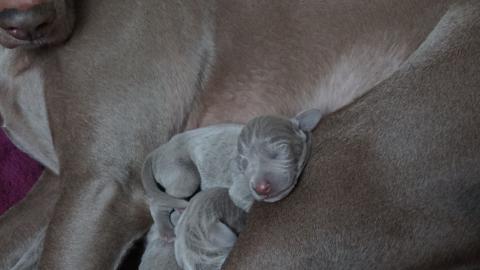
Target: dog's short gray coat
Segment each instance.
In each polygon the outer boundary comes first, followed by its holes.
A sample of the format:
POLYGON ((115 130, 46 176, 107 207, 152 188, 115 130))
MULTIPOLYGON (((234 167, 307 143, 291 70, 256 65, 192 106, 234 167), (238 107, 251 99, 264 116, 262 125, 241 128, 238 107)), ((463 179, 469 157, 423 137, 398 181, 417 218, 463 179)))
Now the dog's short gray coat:
MULTIPOLYGON (((49 168, 26 198, 0 218, 0 268, 19 268, 28 254, 40 254, 39 269, 111 269, 118 265, 130 244, 147 230, 151 222, 139 174, 142 160, 153 148, 185 128, 230 121, 242 122, 262 114, 292 115, 304 108, 321 107, 327 112, 335 111, 372 89, 364 99, 329 118, 316 130, 314 155, 299 188, 286 200, 276 205, 254 207, 252 218, 227 264, 228 269, 249 269, 253 264, 269 269, 353 268, 376 269, 477 269, 479 264, 478 166, 480 162, 479 139, 479 2, 474 0, 374 1, 309 0, 305 1, 175 1, 85 0, 75 2, 76 25, 71 39, 64 45, 28 51, 21 47, 12 50, 0 49, 0 122, 17 145, 49 168), (36 252, 31 252, 34 243, 43 243, 36 252), (278 224, 273 231, 269 223, 278 224)), ((60 11, 63 3, 73 4, 71 0, 54 0, 60 11)), ((0 30, 2 45, 6 34, 0 30)))

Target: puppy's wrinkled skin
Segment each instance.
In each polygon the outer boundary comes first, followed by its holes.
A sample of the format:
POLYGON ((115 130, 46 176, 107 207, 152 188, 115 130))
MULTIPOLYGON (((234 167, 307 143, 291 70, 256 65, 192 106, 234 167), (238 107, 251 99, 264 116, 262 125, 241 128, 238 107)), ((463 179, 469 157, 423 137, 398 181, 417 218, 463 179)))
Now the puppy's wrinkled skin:
MULTIPOLYGON (((298 115, 289 122, 284 119, 267 116, 258 117, 248 123, 242 130, 238 137, 237 150, 238 155, 237 158, 238 165, 243 175, 248 181, 251 193, 257 201, 275 202, 284 198, 294 188, 299 176, 303 169, 309 156, 310 148, 310 133, 317 125, 321 117, 320 111, 316 110, 308 110, 298 115)), ((236 189, 230 189, 230 193, 236 203, 235 197, 242 194, 239 187, 238 193, 236 189)))
POLYGON ((186 202, 181 198, 188 198, 198 191, 216 187, 228 188, 230 196, 236 205, 248 212, 254 200, 269 202, 275 202, 285 197, 294 187, 308 159, 310 148, 310 133, 315 127, 322 116, 319 110, 313 109, 301 113, 294 118, 290 119, 273 116, 263 116, 252 119, 245 126, 239 125, 219 125, 198 129, 175 135, 169 142, 161 146, 150 154, 144 165, 142 176, 145 189, 150 198, 151 212, 156 225, 160 230, 166 241, 172 241, 174 236, 169 218, 169 214, 172 209, 186 207, 186 202), (164 190, 161 192, 157 184, 164 190))
POLYGON ((0 218, 0 235, 16 235, 12 237, 0 237, 0 269, 11 269, 33 246, 38 239, 44 239, 38 269, 111 269, 117 266, 131 243, 147 231, 152 222, 140 178, 141 163, 154 148, 185 129, 226 122, 244 123, 255 116, 269 114, 292 115, 305 108, 322 108, 329 112, 337 110, 373 88, 385 93, 384 100, 368 101, 363 110, 352 110, 335 118, 340 124, 335 128, 327 124, 316 132, 325 136, 314 149, 324 160, 313 159, 305 173, 304 188, 277 205, 263 205, 261 214, 277 225, 274 229, 256 220, 240 238, 239 253, 230 262, 240 269, 262 266, 278 269, 310 269, 322 264, 331 269, 344 269, 355 263, 366 269, 418 268, 423 269, 476 267, 478 219, 474 211, 478 162, 478 106, 468 106, 468 102, 477 100, 478 56, 478 1, 450 0, 401 1, 385 0, 230 1, 226 0, 178 1, 84 0, 75 2, 76 25, 71 39, 64 45, 31 50, 0 48, 0 118, 2 126, 17 145, 49 168, 25 199, 0 218), (419 200, 381 200, 382 184, 396 179, 406 186, 391 193, 403 195, 399 190, 411 190, 409 198, 424 198, 419 200), (395 146, 396 150, 419 149, 411 152, 388 151, 370 156, 371 151, 395 146), (376 197, 352 188, 356 184, 378 192, 376 197), (378 171, 386 164, 403 164, 400 169, 387 167, 386 176, 378 171), (439 133, 427 128, 431 123, 449 130, 439 133), (456 207, 446 215, 443 197, 456 207), (352 153, 344 152, 356 145, 369 146, 352 153), (419 155, 435 148, 438 156, 419 155), (438 184, 438 175, 453 185, 438 184), (376 134, 382 135, 386 142, 380 145, 376 134), (467 214, 449 226, 464 210, 467 214), (390 115, 393 105, 403 105, 390 115), (404 124, 391 129, 401 118, 404 124), (378 108, 380 118, 371 119, 378 108), (377 107, 379 103, 389 105, 382 110, 377 107), (349 130, 363 131, 362 136, 349 130))
POLYGON ((74 4, 74 0, 0 0, 0 45, 9 48, 27 48, 29 49, 59 44, 65 41, 70 35, 73 29, 75 20, 74 4))
POLYGON ((233 203, 228 193, 228 189, 222 188, 214 188, 200 192, 192 198, 188 206, 181 216, 175 227, 175 256, 179 266, 185 270, 209 270, 220 269, 227 256, 234 245, 238 234, 244 229, 247 213, 233 203))

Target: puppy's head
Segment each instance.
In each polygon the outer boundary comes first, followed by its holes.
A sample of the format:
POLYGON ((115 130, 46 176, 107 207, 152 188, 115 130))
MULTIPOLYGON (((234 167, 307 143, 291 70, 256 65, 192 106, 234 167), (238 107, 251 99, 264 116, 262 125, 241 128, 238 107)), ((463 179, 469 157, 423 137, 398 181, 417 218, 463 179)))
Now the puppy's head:
POLYGON ((61 43, 69 37, 72 31, 74 23, 74 0, 0 0, 0 45, 9 48, 15 48, 19 47, 28 48, 34 48, 61 43))
POLYGON ((256 200, 268 202, 274 202, 286 197, 294 187, 308 157, 308 153, 310 145, 309 140, 309 134, 315 127, 321 118, 321 114, 319 110, 313 109, 301 113, 291 119, 283 118, 275 116, 262 116, 252 119, 242 130, 238 140, 238 165, 240 170, 248 180, 250 189, 252 194, 256 200))

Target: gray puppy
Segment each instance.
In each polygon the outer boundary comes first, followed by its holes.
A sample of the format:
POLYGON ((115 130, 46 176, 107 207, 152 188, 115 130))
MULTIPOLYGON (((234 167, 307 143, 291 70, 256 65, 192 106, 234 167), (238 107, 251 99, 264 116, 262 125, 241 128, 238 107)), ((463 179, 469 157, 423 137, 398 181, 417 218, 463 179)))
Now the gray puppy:
POLYGON ((175 227, 175 231, 176 237, 174 245, 175 249, 175 257, 179 267, 185 270, 207 270, 220 269, 225 260, 236 241, 238 234, 242 231, 245 226, 246 217, 247 213, 233 203, 226 188, 214 188, 200 192, 194 196, 186 209, 181 216, 175 227))
POLYGON ((291 119, 274 116, 262 116, 254 118, 245 125, 229 124, 218 125, 192 130, 176 135, 167 143, 154 150, 146 159, 142 173, 142 178, 145 190, 150 199, 150 210, 153 218, 160 231, 161 236, 167 241, 172 241, 174 237, 173 227, 169 219, 169 214, 172 208, 184 208, 189 204, 186 200, 198 191, 216 187, 228 188, 230 197, 237 206, 248 212, 254 200, 269 202, 275 202, 285 197, 293 189, 302 170, 308 158, 310 147, 310 133, 320 120, 321 114, 319 110, 313 109, 301 113, 291 119))
POLYGON ((179 269, 194 269, 198 270, 203 269, 219 269, 225 260, 234 244, 236 242, 237 236, 244 228, 246 219, 246 212, 236 206, 231 200, 228 193, 228 189, 224 188, 214 188, 197 193, 191 200, 187 208, 181 215, 179 211, 172 212, 171 221, 175 228, 176 239, 174 243, 170 243, 165 241, 160 238, 159 231, 155 223, 150 230, 147 236, 147 245, 139 270, 165 269, 172 270, 179 269))

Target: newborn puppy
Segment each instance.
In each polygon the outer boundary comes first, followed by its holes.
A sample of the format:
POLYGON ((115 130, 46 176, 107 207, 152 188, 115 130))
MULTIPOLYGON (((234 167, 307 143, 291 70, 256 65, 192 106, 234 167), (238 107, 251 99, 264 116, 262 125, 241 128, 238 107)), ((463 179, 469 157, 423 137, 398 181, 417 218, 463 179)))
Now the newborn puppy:
POLYGON ((224 188, 213 188, 208 190, 200 192, 192 198, 191 202, 181 216, 175 228, 176 239, 174 243, 175 249, 175 257, 179 266, 185 270, 196 270, 207 269, 209 270, 220 269, 231 249, 236 241, 238 233, 242 231, 245 225, 246 217, 246 212, 236 206, 229 197, 228 189, 224 188))
POLYGON ((167 143, 154 150, 146 159, 142 173, 142 178, 145 190, 150 199, 150 208, 152 216, 163 238, 168 241, 172 241, 174 237, 173 228, 169 220, 169 214, 172 208, 184 208, 188 205, 186 200, 198 191, 216 187, 228 188, 230 197, 237 206, 248 212, 254 200, 269 202, 275 202, 285 197, 294 187, 300 174, 308 159, 310 147, 310 134, 321 118, 320 110, 313 109, 301 113, 291 119, 274 116, 260 116, 248 122, 245 126, 232 124, 217 125, 193 130, 176 135, 167 143))
POLYGON ((173 212, 171 216, 171 222, 175 228, 176 239, 174 243, 169 243, 161 239, 158 230, 154 223, 147 236, 147 245, 139 269, 143 270, 166 269, 170 270, 191 269, 207 269, 211 270, 220 268, 234 244, 237 238, 238 233, 242 231, 245 225, 246 213, 232 202, 228 194, 228 189, 224 188, 214 188, 197 193, 191 200, 185 211, 181 214, 177 211, 173 212))

